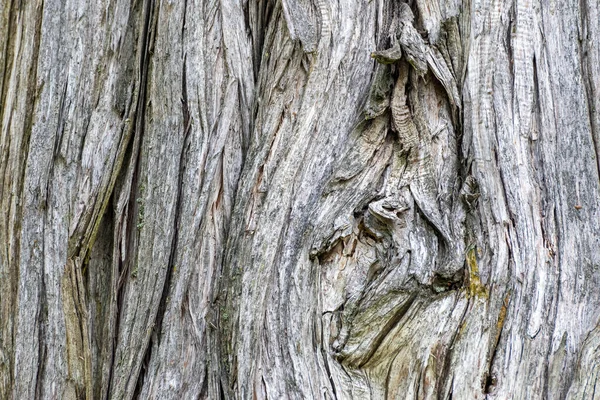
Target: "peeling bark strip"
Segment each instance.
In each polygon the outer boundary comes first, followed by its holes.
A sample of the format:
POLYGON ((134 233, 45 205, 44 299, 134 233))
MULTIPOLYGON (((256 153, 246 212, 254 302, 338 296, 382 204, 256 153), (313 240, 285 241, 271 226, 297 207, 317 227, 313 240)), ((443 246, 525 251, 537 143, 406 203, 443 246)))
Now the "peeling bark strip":
POLYGON ((269 399, 292 398, 337 399, 600 399, 600 176, 599 171, 600 5, 593 1, 489 0, 274 0, 126 1, 2 0, 0 8, 0 399, 189 399, 269 399))

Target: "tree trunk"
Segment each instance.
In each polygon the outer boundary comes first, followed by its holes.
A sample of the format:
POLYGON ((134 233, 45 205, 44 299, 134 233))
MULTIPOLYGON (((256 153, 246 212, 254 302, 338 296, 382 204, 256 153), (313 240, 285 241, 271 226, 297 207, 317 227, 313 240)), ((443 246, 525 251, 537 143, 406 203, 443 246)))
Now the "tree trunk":
POLYGON ((600 111, 600 5, 599 1, 519 0, 208 0, 164 1, 0 0, 0 399, 302 399, 600 399, 600 243, 600 111))

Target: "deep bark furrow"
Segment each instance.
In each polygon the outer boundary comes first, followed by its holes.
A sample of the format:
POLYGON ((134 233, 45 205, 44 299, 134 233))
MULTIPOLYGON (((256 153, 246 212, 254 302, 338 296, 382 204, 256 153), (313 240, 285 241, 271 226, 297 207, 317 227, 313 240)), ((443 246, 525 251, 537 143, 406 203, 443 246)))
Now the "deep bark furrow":
MULTIPOLYGON (((123 239, 126 244, 125 253, 118 258, 124 257, 124 261, 118 275, 111 278, 116 281, 112 284, 117 287, 114 314, 111 318, 115 321, 115 338, 110 357, 110 374, 103 390, 107 398, 118 397, 131 398, 135 390, 135 387, 128 389, 130 394, 118 393, 120 389, 118 379, 115 375, 123 356, 118 354, 120 337, 122 330, 120 313, 126 300, 126 287, 129 279, 129 275, 134 277, 138 274, 134 252, 139 236, 140 225, 144 222, 139 220, 144 213, 143 209, 144 205, 139 201, 143 196, 139 189, 139 181, 141 173, 141 146, 144 140, 144 130, 146 116, 149 58, 150 54, 152 25, 154 9, 154 0, 147 0, 142 3, 142 22, 138 45, 140 52, 137 68, 138 77, 137 86, 137 101, 133 115, 135 119, 133 130, 134 137, 130 163, 133 168, 130 175, 131 183, 124 188, 128 188, 129 195, 126 215, 129 220, 124 230, 117 224, 117 232, 123 235, 123 239), (116 362, 117 357, 121 357, 116 362)), ((132 379, 136 383, 140 378, 141 362, 144 358, 145 351, 142 352, 137 371, 128 373, 128 382, 132 379)))

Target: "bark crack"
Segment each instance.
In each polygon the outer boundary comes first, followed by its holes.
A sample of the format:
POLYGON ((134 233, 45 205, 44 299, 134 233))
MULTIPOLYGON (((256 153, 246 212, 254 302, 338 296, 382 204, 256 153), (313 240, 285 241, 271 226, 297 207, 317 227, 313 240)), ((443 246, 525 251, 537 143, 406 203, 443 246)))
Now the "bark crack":
MULTIPOLYGON (((455 329, 448 343, 447 351, 445 352, 444 363, 441 371, 439 383, 441 389, 444 384, 448 385, 449 397, 447 398, 451 399, 452 397, 453 385, 454 377, 452 374, 452 380, 448 383, 445 382, 449 376, 451 371, 453 350, 454 350, 454 344, 459 335, 469 309, 469 304, 472 300, 470 298, 467 300, 468 304, 464 309, 460 318, 457 323, 457 329, 455 329)), ((441 399, 443 391, 439 390, 438 399, 441 399)), ((459 300, 459 296, 456 297, 456 302, 459 300)))
POLYGON ((183 140, 179 163, 179 172, 177 180, 177 190, 175 208, 175 213, 173 221, 173 233, 165 280, 158 309, 153 326, 154 333, 145 350, 143 366, 138 377, 134 397, 138 399, 142 390, 145 377, 152 353, 153 346, 160 344, 162 336, 162 324, 167 307, 167 300, 169 295, 177 253, 177 249, 179 234, 179 227, 181 220, 181 210, 183 186, 183 178, 187 162, 186 151, 189 144, 189 136, 191 129, 191 119, 188 101, 186 69, 187 59, 187 55, 184 55, 182 70, 182 96, 181 101, 182 105, 183 125, 183 140))
POLYGON ((497 385, 497 378, 493 372, 493 368, 501 338, 510 302, 511 293, 509 290, 503 300, 498 317, 496 325, 496 333, 494 342, 492 343, 491 352, 491 356, 489 360, 488 368, 485 377, 484 390, 482 391, 486 394, 492 393, 493 387, 497 385))
POLYGON ((393 329, 397 326, 416 300, 417 296, 416 294, 413 294, 395 313, 394 315, 386 324, 381 330, 379 334, 375 337, 371 346, 369 350, 363 359, 358 366, 359 369, 365 366, 371 359, 384 340, 393 329))
POLYGON ((588 118, 590 124, 591 136, 596 163, 596 170, 597 178, 600 182, 600 161, 599 157, 600 151, 600 127, 597 126, 595 117, 596 113, 596 95, 593 89, 593 81, 594 77, 591 72, 592 68, 591 64, 591 60, 587 53, 590 51, 589 45, 590 39, 588 38, 589 32, 589 17, 586 11, 589 8, 586 0, 580 0, 581 19, 583 32, 580 32, 579 45, 578 47, 583 85, 585 90, 587 104, 588 118))
MULTIPOLYGON (((109 374, 105 389, 105 398, 109 399, 112 395, 113 386, 115 379, 114 374, 115 370, 114 366, 120 329, 120 318, 119 313, 122 308, 124 293, 123 286, 127 278, 127 274, 135 260, 132 255, 136 245, 138 232, 136 221, 139 205, 136 200, 139 189, 138 183, 141 159, 141 146, 143 141, 146 105, 146 90, 148 82, 148 67, 155 27, 151 25, 151 21, 156 22, 154 0, 145 0, 143 11, 143 23, 140 46, 139 73, 138 77, 139 81, 137 102, 134 113, 135 117, 135 124, 133 130, 134 140, 132 144, 131 161, 133 165, 129 195, 124 215, 127 219, 124 231, 122 222, 118 230, 122 240, 127 242, 125 260, 121 259, 123 255, 117 252, 119 269, 116 271, 119 276, 115 284, 115 306, 113 318, 115 327, 112 339, 109 374)), ((139 371, 133 371, 136 376, 129 376, 128 381, 135 378, 138 383, 142 375, 139 371)), ((133 395, 135 398, 137 385, 135 385, 133 395)))

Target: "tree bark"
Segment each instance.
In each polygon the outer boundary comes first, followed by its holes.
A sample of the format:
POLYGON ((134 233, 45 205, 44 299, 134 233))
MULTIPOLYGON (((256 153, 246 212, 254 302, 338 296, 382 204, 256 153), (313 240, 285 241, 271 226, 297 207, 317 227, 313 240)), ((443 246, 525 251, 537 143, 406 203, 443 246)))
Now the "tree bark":
POLYGON ((600 398, 600 267, 600 163, 600 5, 599 1, 515 0, 210 0, 162 1, 0 0, 0 399, 284 399, 591 399, 600 398))

